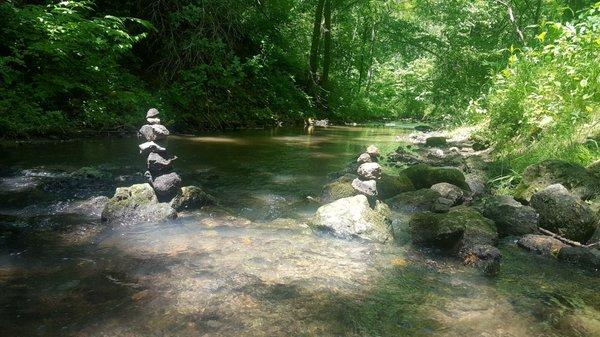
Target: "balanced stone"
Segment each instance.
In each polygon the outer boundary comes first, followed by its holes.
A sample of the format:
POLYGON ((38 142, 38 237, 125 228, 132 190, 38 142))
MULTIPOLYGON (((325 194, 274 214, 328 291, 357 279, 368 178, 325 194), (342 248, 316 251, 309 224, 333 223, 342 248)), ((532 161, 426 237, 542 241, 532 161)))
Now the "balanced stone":
POLYGON ((152 153, 156 152, 157 153, 165 152, 167 150, 165 148, 160 146, 154 142, 153 141, 149 141, 139 145, 140 153, 146 155, 144 154, 152 153))
POLYGON ((147 118, 147 122, 152 125, 156 124, 160 124, 161 120, 158 118, 147 118))
POLYGON ((362 180, 375 180, 380 178, 381 174, 381 166, 377 163, 365 163, 361 165, 360 165, 357 171, 357 172, 359 176, 362 180))
POLYGON ((359 165, 365 163, 372 162, 372 160, 371 156, 367 153, 363 153, 357 158, 357 162, 359 165))
POLYGON ((162 198, 169 199, 175 196, 179 192, 181 185, 181 178, 177 173, 173 172, 171 173, 162 175, 155 178, 153 182, 153 187, 157 195, 162 198))
POLYGON ((371 146, 367 147, 367 153, 370 155, 373 160, 375 160, 380 156, 380 152, 378 148, 374 145, 369 145, 371 146))
POLYGON ((152 175, 155 176, 170 172, 172 168, 172 162, 178 158, 176 157, 169 159, 163 158, 160 154, 156 153, 150 153, 147 159, 147 166, 152 175))
POLYGON ((152 141, 157 140, 164 139, 169 135, 169 131, 162 125, 147 125, 149 124, 142 126, 139 132, 147 141, 152 141))
POLYGON ((159 115, 159 111, 155 108, 150 108, 147 113, 146 118, 153 118, 159 115))
POLYGON ((376 197, 378 194, 376 186, 376 181, 374 180, 361 180, 357 178, 352 181, 352 187, 361 194, 362 194, 369 197, 376 197))

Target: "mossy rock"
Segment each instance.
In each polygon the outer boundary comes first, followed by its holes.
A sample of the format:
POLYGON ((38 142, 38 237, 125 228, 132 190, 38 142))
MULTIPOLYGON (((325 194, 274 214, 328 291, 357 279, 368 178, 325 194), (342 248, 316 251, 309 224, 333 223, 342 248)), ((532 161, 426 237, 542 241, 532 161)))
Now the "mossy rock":
POLYGON ((184 186, 176 196, 171 202, 171 207, 177 211, 189 210, 193 210, 198 209, 204 206, 212 205, 216 205, 216 199, 212 196, 205 192, 199 187, 195 186, 184 186))
POLYGON ((377 182, 377 188, 378 194, 380 198, 385 199, 390 198, 396 195, 404 192, 416 190, 411 180, 407 176, 403 174, 397 175, 391 175, 386 173, 382 173, 381 177, 377 182))
POLYGON ((470 192, 469 185, 465 182, 465 177, 462 171, 454 167, 436 167, 425 164, 417 164, 405 169, 403 172, 412 182, 415 187, 419 189, 424 188, 428 188, 435 184, 444 182, 452 184, 470 192))
POLYGON ((322 190, 321 201, 327 203, 340 199, 353 196, 357 194, 356 190, 352 186, 352 181, 358 176, 351 174, 345 174, 332 182, 324 186, 322 190))
POLYGON ((587 169, 580 165, 558 160, 547 160, 529 166, 524 170, 521 183, 516 187, 514 195, 515 199, 525 202, 529 202, 532 196, 537 192, 550 185, 560 183, 577 196, 585 200, 600 196, 600 178, 594 176, 594 169, 587 169))
POLYGON ((156 195, 149 183, 131 185, 130 187, 117 188, 114 196, 108 200, 102 213, 101 217, 103 222, 113 224, 130 224, 144 222, 155 222, 176 217, 176 211, 171 207, 169 203, 159 203, 156 195))
POLYGON ((423 189, 401 193, 385 201, 390 207, 393 210, 407 213, 411 213, 421 211, 429 211, 437 200, 441 196, 439 192, 428 189, 423 189))
POLYGON ((428 137, 426 140, 425 145, 431 147, 441 147, 446 145, 447 144, 447 140, 446 137, 435 136, 433 137, 428 137))

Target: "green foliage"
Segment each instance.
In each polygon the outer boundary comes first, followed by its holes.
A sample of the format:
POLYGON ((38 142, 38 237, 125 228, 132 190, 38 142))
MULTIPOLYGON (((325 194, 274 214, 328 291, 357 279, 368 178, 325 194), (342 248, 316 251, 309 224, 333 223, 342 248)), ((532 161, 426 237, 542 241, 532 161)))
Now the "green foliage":
POLYGON ((496 142, 501 169, 522 172, 525 167, 540 160, 551 158, 586 164, 600 157, 600 150, 597 142, 600 135, 600 45, 600 2, 591 8, 580 13, 574 23, 547 22, 537 38, 543 45, 510 55, 509 66, 497 75, 488 94, 471 106, 471 111, 475 114, 482 114, 489 117, 488 135, 496 142))

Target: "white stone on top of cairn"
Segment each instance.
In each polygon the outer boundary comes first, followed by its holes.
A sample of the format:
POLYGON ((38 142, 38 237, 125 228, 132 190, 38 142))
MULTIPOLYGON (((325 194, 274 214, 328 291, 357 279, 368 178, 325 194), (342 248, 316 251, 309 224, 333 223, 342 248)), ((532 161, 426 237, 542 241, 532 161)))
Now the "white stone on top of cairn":
POLYGON ((159 111, 155 108, 150 108, 147 113, 146 118, 153 118, 159 115, 159 111))

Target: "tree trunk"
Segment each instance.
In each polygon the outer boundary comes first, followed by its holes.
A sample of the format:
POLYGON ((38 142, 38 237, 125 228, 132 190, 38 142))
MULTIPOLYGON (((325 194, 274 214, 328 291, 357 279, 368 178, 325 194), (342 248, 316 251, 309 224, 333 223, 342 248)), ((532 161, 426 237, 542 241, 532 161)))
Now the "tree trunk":
POLYGON ((317 78, 318 56, 319 52, 319 48, 321 33, 321 24, 323 16, 323 9, 325 0, 318 0, 317 4, 315 14, 313 30, 311 42, 311 48, 309 58, 309 76, 310 84, 311 88, 316 88, 318 79, 317 78))
POLYGON ((331 64, 332 35, 331 26, 331 0, 325 0, 324 7, 324 39, 323 62, 323 69, 321 85, 324 91, 323 100, 323 106, 324 110, 327 110, 327 102, 329 91, 329 75, 331 64))

